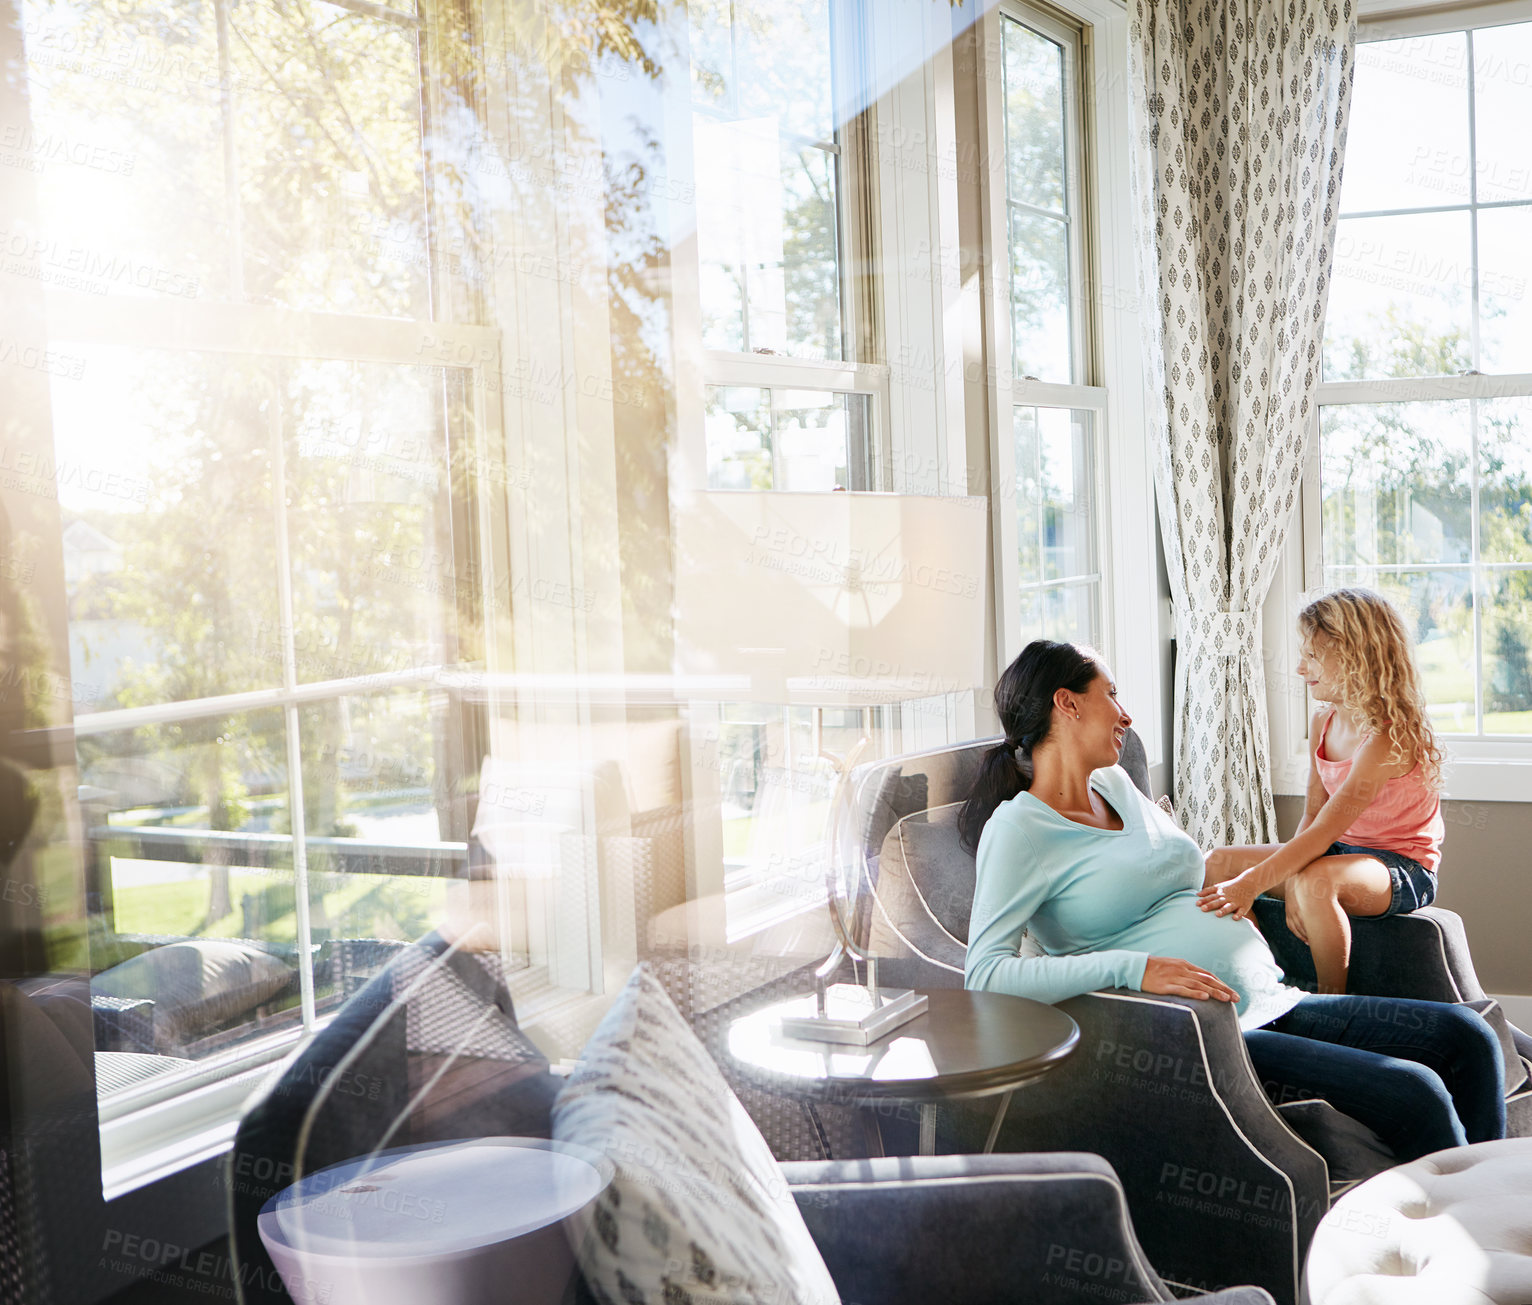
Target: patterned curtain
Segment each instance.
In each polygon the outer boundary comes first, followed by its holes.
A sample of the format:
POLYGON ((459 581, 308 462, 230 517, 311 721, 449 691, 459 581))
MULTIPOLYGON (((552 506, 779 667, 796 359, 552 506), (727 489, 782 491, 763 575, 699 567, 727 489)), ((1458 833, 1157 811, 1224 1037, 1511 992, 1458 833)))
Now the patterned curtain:
POLYGON ((1293 512, 1306 455, 1320 356, 1353 66, 1354 0, 1134 0, 1129 39, 1140 284, 1147 310, 1146 345, 1159 512, 1175 612, 1176 644, 1174 766, 1177 812, 1202 847, 1275 839, 1259 617, 1293 512))

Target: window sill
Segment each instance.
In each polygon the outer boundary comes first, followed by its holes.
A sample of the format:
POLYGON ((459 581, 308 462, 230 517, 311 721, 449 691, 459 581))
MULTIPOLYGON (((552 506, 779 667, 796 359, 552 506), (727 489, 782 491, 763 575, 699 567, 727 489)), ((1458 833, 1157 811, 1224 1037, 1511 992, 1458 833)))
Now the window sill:
POLYGON ((732 945, 807 913, 825 911, 827 907, 827 889, 822 881, 807 882, 787 875, 729 891, 725 896, 726 942, 732 945))
POLYGON ((243 1050, 241 1055, 220 1057, 217 1063, 192 1072, 147 1081, 138 1088, 113 1094, 100 1104, 103 1198, 108 1202, 224 1152, 231 1145, 248 1099, 303 1045, 300 1033, 292 1031, 243 1050))

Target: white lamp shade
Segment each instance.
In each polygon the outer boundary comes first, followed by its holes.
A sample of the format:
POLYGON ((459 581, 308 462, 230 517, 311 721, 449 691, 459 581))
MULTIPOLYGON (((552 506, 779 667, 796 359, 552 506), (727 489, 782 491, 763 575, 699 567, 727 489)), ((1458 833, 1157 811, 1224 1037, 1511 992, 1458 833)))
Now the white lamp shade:
POLYGON ((932 696, 976 688, 982 683, 988 551, 987 500, 981 497, 716 491, 693 494, 675 512, 677 671, 684 674, 748 673, 753 700, 852 705, 932 696))

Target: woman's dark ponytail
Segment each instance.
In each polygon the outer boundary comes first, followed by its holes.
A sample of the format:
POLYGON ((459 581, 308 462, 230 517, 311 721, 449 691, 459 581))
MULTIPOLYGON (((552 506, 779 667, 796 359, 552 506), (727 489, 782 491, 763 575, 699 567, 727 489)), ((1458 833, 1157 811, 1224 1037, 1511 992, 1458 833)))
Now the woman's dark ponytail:
POLYGON ((999 805, 1029 788, 1032 780, 1031 753, 1047 736, 1051 722, 1054 695, 1060 687, 1083 695, 1099 672, 1099 662, 1091 650, 1072 644, 1038 639, 1029 644, 997 680, 994 697, 996 713, 1005 732, 1005 740, 985 753, 977 779, 957 818, 962 844, 971 851, 976 851, 983 828, 999 805))

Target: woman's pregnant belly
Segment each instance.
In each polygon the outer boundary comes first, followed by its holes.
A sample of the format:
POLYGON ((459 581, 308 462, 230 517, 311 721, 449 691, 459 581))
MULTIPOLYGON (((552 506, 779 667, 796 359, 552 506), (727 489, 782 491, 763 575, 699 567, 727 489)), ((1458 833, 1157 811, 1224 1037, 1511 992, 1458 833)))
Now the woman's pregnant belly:
POLYGON ((1153 956, 1185 959, 1216 975, 1240 995, 1237 1011, 1242 1029, 1260 1027, 1292 1007, 1305 994, 1282 983, 1282 975, 1266 942, 1254 924, 1200 910, 1194 890, 1184 889, 1161 898, 1146 914, 1113 937, 1094 945, 1092 949, 1127 949, 1147 952, 1153 956))

